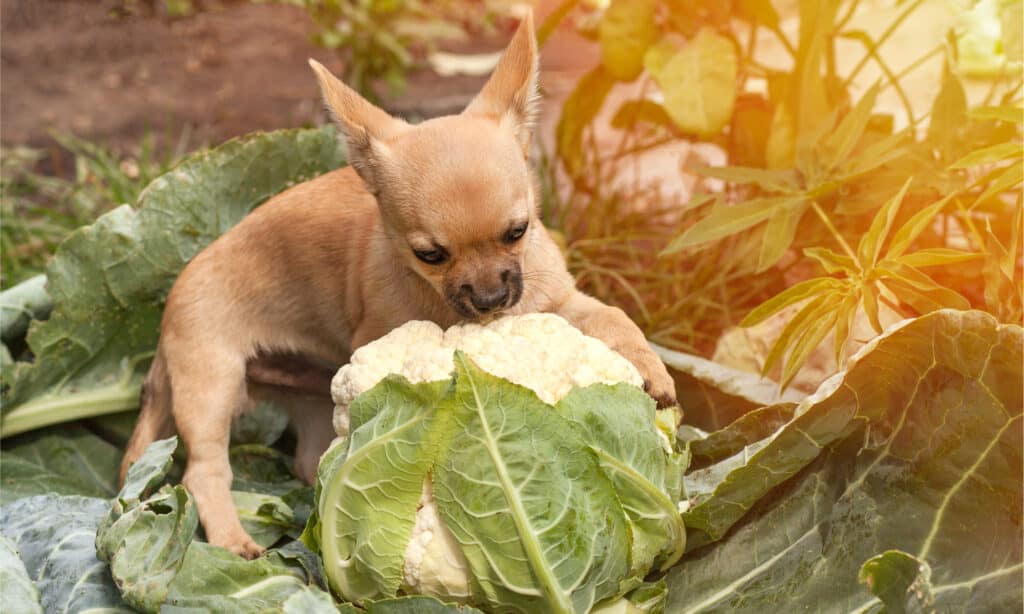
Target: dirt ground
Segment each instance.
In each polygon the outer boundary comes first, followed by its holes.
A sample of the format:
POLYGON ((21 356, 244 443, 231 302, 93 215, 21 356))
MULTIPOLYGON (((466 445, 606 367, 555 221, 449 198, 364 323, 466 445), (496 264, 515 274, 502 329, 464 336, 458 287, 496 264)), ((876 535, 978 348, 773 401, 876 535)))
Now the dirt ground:
MULTIPOLYGON (((1 0, 0 15, 0 138, 5 145, 16 144, 53 148, 50 131, 70 132, 129 152, 148 130, 159 137, 177 140, 184 130, 190 147, 216 143, 255 130, 269 130, 323 123, 326 119, 306 58, 316 58, 337 73, 342 67, 340 59, 310 43, 311 21, 304 11, 296 7, 238 1, 205 2, 206 9, 188 17, 174 19, 142 10, 131 16, 114 16, 112 9, 123 3, 112 0, 1 0)), ((431 116, 460 110, 480 87, 484 77, 462 75, 442 78, 427 69, 412 75, 407 90, 385 102, 390 109, 405 115, 431 116)), ((547 73, 552 74, 589 64, 578 43, 563 35, 545 55, 547 73)), ((475 41, 456 50, 478 52, 500 49, 509 34, 498 32, 493 40, 475 41)), ((543 2, 537 17, 543 17, 543 2)))

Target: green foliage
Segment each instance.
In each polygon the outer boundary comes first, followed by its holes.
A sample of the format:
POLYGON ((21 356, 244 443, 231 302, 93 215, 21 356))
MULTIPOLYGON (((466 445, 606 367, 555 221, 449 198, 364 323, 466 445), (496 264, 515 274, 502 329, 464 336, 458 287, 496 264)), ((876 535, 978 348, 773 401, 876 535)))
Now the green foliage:
MULTIPOLYGON (((670 591, 666 611, 706 612, 820 611, 878 611, 883 603, 892 611, 901 611, 894 603, 927 604, 929 587, 924 565, 930 568, 935 611, 1005 611, 1019 606, 1024 566, 1021 529, 1022 497, 1021 428, 1024 381, 1021 358, 1022 332, 1018 325, 1001 325, 984 312, 944 310, 923 316, 887 333, 798 408, 794 417, 770 435, 685 476, 691 507, 683 516, 688 530, 688 554, 665 577, 670 591), (886 550, 906 551, 917 560, 911 575, 895 569, 886 550), (873 598, 856 580, 871 577, 873 598)), ((773 410, 759 417, 771 423, 779 417, 773 410)))
POLYGON ((232 141, 217 148, 194 155, 151 183, 139 196, 136 207, 124 205, 102 216, 96 223, 74 231, 61 245, 47 269, 47 291, 57 305, 48 320, 31 325, 26 342, 35 360, 16 364, 4 393, 2 434, 6 436, 46 425, 138 407, 139 387, 157 341, 159 321, 165 297, 178 273, 192 256, 265 200, 292 184, 340 166, 344 156, 332 128, 281 132, 232 141))
MULTIPOLYGON (((414 385, 394 375, 359 397, 351 407, 351 437, 323 459, 319 474, 318 513, 306 542, 320 548, 332 589, 355 603, 394 596, 403 585, 403 569, 425 483, 429 481, 441 520, 457 541, 468 572, 470 594, 437 595, 511 611, 589 611, 595 603, 618 598, 638 584, 656 562, 667 569, 681 557, 686 537, 676 507, 681 466, 679 458, 668 452, 655 426, 653 401, 635 387, 597 385, 573 391, 554 407, 545 404, 531 392, 480 370, 461 353, 456 353, 454 380, 414 385)), ((428 574, 429 554, 418 563, 421 580, 428 574)))
MULTIPOLYGON (((798 2, 799 37, 790 42, 771 3, 735 1, 714 4, 661 0, 653 7, 638 3, 625 10, 617 2, 597 14, 603 65, 583 78, 562 109, 556 148, 558 160, 577 188, 562 205, 591 220, 605 213, 603 201, 610 190, 627 203, 648 202, 650 195, 612 189, 615 173, 601 173, 602 167, 628 168, 636 154, 678 139, 721 147, 731 165, 693 169, 704 177, 725 183, 723 192, 713 198, 698 193, 687 206, 658 205, 659 222, 676 230, 670 242, 645 240, 673 270, 701 269, 706 261, 728 271, 733 284, 780 271, 799 282, 756 307, 757 297, 728 295, 715 285, 676 287, 668 297, 639 289, 633 280, 653 267, 649 261, 614 255, 599 273, 609 283, 588 289, 631 312, 650 337, 675 349, 694 347, 692 338, 661 337, 651 312, 672 313, 681 302, 720 306, 723 313, 751 311, 743 323, 750 326, 794 303, 802 307, 783 332, 763 366, 765 374, 781 363, 784 387, 830 333, 840 362, 855 312, 863 309, 877 330, 881 303, 904 315, 920 315, 942 307, 983 307, 1007 322, 1021 322, 1019 243, 1019 202, 1013 203, 1024 175, 1019 70, 997 77, 982 105, 971 108, 958 71, 954 44, 933 48, 905 69, 895 70, 879 49, 923 3, 906 2, 893 19, 870 33, 847 26, 860 3, 798 2), (619 81, 637 80, 643 85, 617 109, 612 124, 625 145, 604 156, 590 152, 595 120, 619 81), (926 115, 916 111, 903 85, 918 65, 944 50, 947 56, 937 94, 926 115), (863 46, 863 57, 844 75, 836 71, 836 44, 841 38, 863 46), (757 44, 768 32, 791 61, 786 69, 768 61, 757 44), (883 79, 857 96, 853 82, 869 63, 880 69, 883 79), (880 110, 880 93, 894 90, 906 113, 902 121, 880 110), (630 293, 607 288, 629 283, 630 293), (723 259, 721 245, 730 245, 731 256, 723 259), (644 58, 642 71, 634 68, 640 53, 644 58), (613 33, 632 34, 626 43, 613 33)), ((610 251, 631 237, 615 230, 600 232, 591 223, 584 228, 564 226, 573 269, 584 283, 599 250, 610 251), (574 263, 574 244, 600 244, 574 263)), ((1009 27, 1006 44, 1017 44, 1009 27)))
POLYGON ((299 6, 306 10, 314 24, 315 30, 312 39, 315 44, 338 54, 343 63, 342 79, 373 102, 379 100, 378 80, 384 80, 394 92, 404 88, 407 74, 416 67, 425 52, 432 49, 441 41, 463 39, 474 26, 478 28, 490 22, 505 3, 501 0, 478 2, 463 0, 393 0, 379 1, 357 0, 253 0, 258 1, 273 1, 299 6))
MULTIPOLYGON (((145 186, 175 165, 182 155, 183 140, 174 148, 158 151, 151 133, 145 135, 135 155, 119 156, 108 148, 67 134, 54 134, 57 144, 74 157, 75 175, 71 181, 41 173, 38 169, 47 161, 47 151, 25 147, 5 148, 0 156, 0 215, 5 220, 0 229, 0 249, 3 265, 0 269, 0 287, 8 288, 41 272, 58 245, 71 231, 94 220, 97 216, 122 203, 134 203, 145 186)), ((60 160, 55 153, 52 159, 60 160)))

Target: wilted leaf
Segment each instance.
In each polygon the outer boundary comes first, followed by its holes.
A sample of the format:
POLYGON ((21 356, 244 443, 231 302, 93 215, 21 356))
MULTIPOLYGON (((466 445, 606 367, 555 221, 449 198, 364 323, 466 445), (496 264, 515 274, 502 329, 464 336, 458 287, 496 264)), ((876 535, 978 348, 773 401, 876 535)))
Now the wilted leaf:
POLYGON ((645 58, 645 64, 664 94, 666 111, 683 132, 706 136, 716 134, 729 122, 736 96, 737 61, 735 50, 731 41, 708 28, 703 28, 686 46, 663 62, 663 50, 659 48, 658 55, 652 55, 650 50, 645 58))
POLYGON ((656 0, 612 0, 602 17, 599 26, 599 37, 603 64, 607 72, 616 79, 629 82, 634 79, 642 72, 644 55, 657 36, 657 29, 654 21, 656 5, 656 0))
POLYGON ((723 474, 712 494, 685 514, 690 552, 668 575, 669 597, 666 612, 774 612, 782 602, 790 610, 861 611, 879 606, 855 581, 862 563, 882 551, 900 549, 931 565, 935 607, 940 611, 1009 611, 1019 607, 1022 584, 1022 440, 1022 332, 1020 326, 1002 325, 983 312, 939 311, 894 328, 853 359, 845 372, 829 380, 797 409, 796 417, 738 467, 723 474))

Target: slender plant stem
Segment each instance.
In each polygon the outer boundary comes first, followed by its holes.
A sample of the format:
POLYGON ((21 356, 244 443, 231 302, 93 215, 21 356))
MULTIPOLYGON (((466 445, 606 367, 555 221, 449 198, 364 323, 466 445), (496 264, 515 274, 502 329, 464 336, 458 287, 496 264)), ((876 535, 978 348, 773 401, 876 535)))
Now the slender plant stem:
POLYGON ((860 0, 853 0, 849 5, 847 11, 837 23, 835 29, 837 33, 844 28, 857 10, 860 0))
POLYGON ((838 242, 846 254, 857 263, 857 256, 832 222, 828 216, 816 201, 811 199, 810 203, 812 208, 833 236, 838 242))
MULTIPOLYGON (((898 28, 925 0, 915 0, 912 4, 897 17, 874 43, 874 50, 879 49, 898 28)), ((850 73, 845 80, 844 85, 848 87, 867 63, 874 56, 870 48, 850 73)))

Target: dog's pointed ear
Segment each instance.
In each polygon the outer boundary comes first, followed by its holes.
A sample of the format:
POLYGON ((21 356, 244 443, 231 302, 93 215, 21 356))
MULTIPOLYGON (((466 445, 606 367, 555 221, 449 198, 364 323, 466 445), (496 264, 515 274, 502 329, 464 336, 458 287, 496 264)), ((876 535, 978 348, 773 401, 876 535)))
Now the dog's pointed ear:
POLYGON ((532 130, 538 110, 538 55, 532 15, 532 11, 528 11, 522 20, 512 40, 504 52, 488 82, 465 110, 464 114, 490 117, 503 124, 507 122, 519 139, 525 153, 528 149, 532 130))
POLYGON ((348 162, 363 179, 371 193, 377 194, 377 182, 380 177, 382 166, 387 163, 388 154, 387 139, 408 128, 408 123, 393 117, 368 101, 333 75, 319 62, 309 58, 309 63, 316 74, 325 104, 346 138, 348 146, 348 162))

